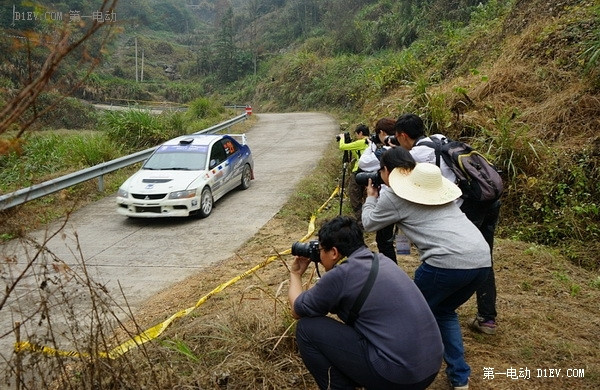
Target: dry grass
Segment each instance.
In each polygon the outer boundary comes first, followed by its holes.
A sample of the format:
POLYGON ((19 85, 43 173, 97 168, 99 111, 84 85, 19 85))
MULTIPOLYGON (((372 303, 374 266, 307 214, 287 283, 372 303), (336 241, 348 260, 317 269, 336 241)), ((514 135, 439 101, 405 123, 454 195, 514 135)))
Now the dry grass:
MULTIPOLYGON (((467 325, 475 313, 474 297, 460 310, 468 361, 472 368, 472 387, 484 389, 543 389, 552 388, 591 389, 600 387, 600 335, 593 330, 599 326, 600 292, 597 274, 587 272, 573 265, 549 249, 519 242, 499 240, 495 250, 495 265, 498 291, 499 333, 495 336, 487 336, 472 332, 467 325), (531 379, 511 379, 498 374, 513 369, 530 369, 531 379), (562 369, 562 378, 538 378, 538 369, 562 369), (567 378, 567 369, 585 369, 585 378, 567 378), (484 367, 492 367, 497 374, 494 379, 484 379, 484 367)), ((147 349, 151 356, 156 356, 156 369, 173 371, 177 379, 177 388, 276 389, 316 389, 314 382, 304 367, 295 348, 292 320, 289 314, 286 295, 288 274, 285 263, 291 261, 291 256, 284 256, 209 300, 192 314, 173 325, 158 342, 152 343, 147 349), (188 346, 192 354, 187 356, 172 346, 177 343, 188 346)), ((189 307, 213 288, 252 267, 278 251, 288 249, 291 244, 306 233, 300 229, 290 229, 285 220, 275 217, 245 246, 238 251, 238 255, 184 281, 154 297, 136 317, 142 322, 151 325, 164 319, 179 308, 189 307)), ((420 263, 415 256, 399 256, 399 265, 411 275, 420 263)), ((446 389, 445 376, 442 371, 430 389, 446 389)), ((374 236, 368 235, 368 242, 374 248, 374 236)))
MULTIPOLYGON (((459 313, 464 335, 467 359, 472 369, 472 389, 600 389, 600 316, 600 278, 598 271, 590 272, 578 267, 552 249, 521 242, 498 239, 494 253, 498 294, 499 330, 496 336, 480 335, 467 328, 475 313, 474 298, 463 306, 459 313), (506 374, 511 371, 530 370, 530 378, 510 379, 506 374), (538 377, 539 372, 548 374, 548 369, 561 369, 561 378, 538 377), (585 378, 569 378, 567 369, 584 369, 585 378), (485 379, 485 368, 492 368, 496 374, 494 379, 485 379)), ((157 340, 132 351, 108 366, 119 366, 129 371, 107 388, 215 389, 317 389, 296 351, 293 333, 293 320, 289 314, 286 295, 288 274, 285 263, 292 259, 284 256, 213 297, 188 316, 176 322, 157 340)), ((563 36, 570 19, 549 1, 536 0, 517 8, 528 12, 511 15, 503 29, 503 54, 491 64, 482 66, 481 73, 489 77, 485 83, 473 75, 446 81, 434 90, 451 96, 455 85, 469 86, 468 93, 473 102, 459 119, 471 128, 488 127, 490 120, 514 108, 530 131, 528 135, 568 151, 592 144, 599 151, 600 98, 569 70, 570 64, 554 60, 576 57, 572 43, 563 36), (540 21, 554 21, 549 29, 540 21)), ((240 274, 274 254, 285 250, 306 233, 306 222, 280 213, 268 223, 233 257, 190 277, 153 297, 135 317, 140 330, 166 319, 176 311, 190 307, 220 284, 240 274)), ((406 86, 363 108, 364 116, 371 121, 386 116, 398 116, 400 108, 409 106, 412 90, 406 86)), ((398 257, 400 266, 412 275, 420 263, 415 256, 398 257)), ((447 389, 443 369, 430 389, 447 389)), ((591 243, 588 252, 596 255, 597 244, 591 243)), ((368 243, 375 249, 374 237, 369 234, 368 243)), ((568 0, 559 2, 574 5, 580 1, 568 0)))

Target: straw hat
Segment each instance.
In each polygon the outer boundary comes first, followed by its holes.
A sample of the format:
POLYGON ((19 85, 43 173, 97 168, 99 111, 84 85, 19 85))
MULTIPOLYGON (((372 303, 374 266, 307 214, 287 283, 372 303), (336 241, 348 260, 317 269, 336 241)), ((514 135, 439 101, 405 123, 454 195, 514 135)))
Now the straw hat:
POLYGON ((417 163, 414 169, 408 174, 398 168, 394 169, 389 176, 389 180, 390 186, 396 195, 402 198, 415 203, 427 205, 439 205, 451 202, 458 198, 462 195, 460 188, 449 180, 442 176, 440 168, 433 164, 427 163, 417 163))

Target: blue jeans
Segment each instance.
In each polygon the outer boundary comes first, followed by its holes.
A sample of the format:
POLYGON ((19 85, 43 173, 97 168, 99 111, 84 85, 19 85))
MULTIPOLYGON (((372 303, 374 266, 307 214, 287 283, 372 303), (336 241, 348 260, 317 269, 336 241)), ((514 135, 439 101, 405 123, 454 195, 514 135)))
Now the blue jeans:
POLYGON ((453 386, 459 386, 467 383, 471 370, 464 357, 464 348, 460 326, 456 309, 468 300, 484 282, 488 276, 490 267, 475 269, 449 269, 434 267, 423 262, 416 271, 414 281, 423 294, 437 321, 444 346, 444 359, 447 365, 446 373, 453 386))

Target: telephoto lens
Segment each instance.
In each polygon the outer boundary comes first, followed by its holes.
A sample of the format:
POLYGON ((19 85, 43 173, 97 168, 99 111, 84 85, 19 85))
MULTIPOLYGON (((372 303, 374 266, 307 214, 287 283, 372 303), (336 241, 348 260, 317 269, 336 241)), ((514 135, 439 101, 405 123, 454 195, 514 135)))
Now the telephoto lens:
POLYGON ((312 262, 319 263, 320 261, 320 257, 319 244, 317 240, 314 240, 307 243, 295 242, 292 246, 291 250, 291 254, 295 256, 299 256, 309 258, 312 262))
POLYGON ((355 175, 355 180, 358 185, 363 186, 367 186, 368 184, 368 180, 371 179, 372 181, 372 185, 376 187, 380 187, 383 182, 382 181, 381 176, 379 171, 375 171, 377 172, 360 172, 355 175))

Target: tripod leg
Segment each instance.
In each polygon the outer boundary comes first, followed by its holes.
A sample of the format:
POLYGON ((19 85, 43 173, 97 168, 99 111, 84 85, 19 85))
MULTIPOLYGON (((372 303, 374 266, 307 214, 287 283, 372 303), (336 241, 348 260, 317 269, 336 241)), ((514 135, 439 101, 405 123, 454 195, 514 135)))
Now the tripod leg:
POLYGON ((339 214, 341 217, 342 213, 343 199, 344 193, 345 177, 347 168, 347 164, 345 163, 344 162, 343 166, 341 183, 340 198, 339 214))

